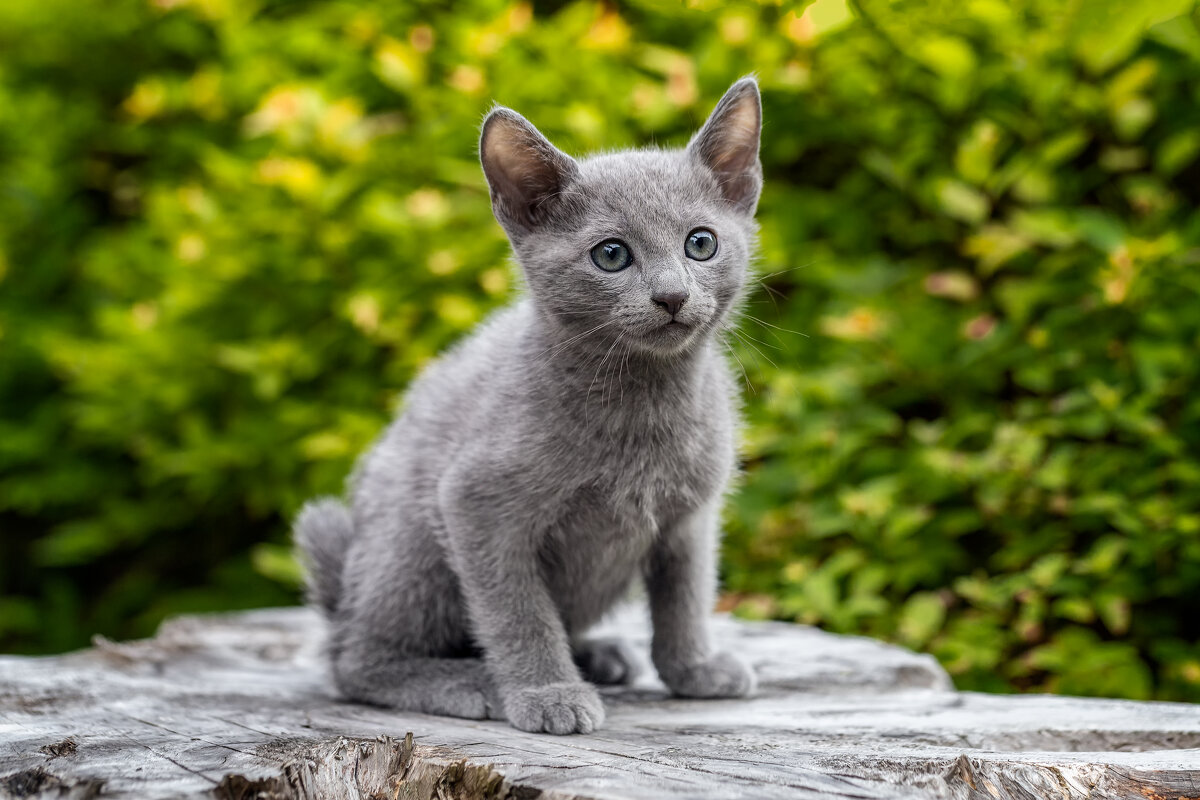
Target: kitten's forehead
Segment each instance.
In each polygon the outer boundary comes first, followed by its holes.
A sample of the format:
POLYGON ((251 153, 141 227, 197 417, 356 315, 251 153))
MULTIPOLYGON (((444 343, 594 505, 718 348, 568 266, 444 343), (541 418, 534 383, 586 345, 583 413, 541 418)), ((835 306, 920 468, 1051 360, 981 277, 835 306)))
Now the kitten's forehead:
POLYGON ((689 215, 702 212, 710 208, 717 188, 712 176, 696 166, 684 151, 638 150, 593 156, 580 162, 579 189, 596 205, 596 210, 639 219, 648 215, 657 217, 665 213, 689 215))

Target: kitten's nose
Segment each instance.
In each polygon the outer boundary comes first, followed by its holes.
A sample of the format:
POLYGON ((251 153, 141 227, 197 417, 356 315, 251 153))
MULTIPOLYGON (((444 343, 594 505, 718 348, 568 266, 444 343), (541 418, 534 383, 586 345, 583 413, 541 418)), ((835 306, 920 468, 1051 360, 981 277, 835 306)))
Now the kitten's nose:
POLYGON ((669 292, 661 292, 653 294, 651 298, 653 302, 665 309, 674 318, 687 300, 689 296, 686 291, 673 291, 669 292))

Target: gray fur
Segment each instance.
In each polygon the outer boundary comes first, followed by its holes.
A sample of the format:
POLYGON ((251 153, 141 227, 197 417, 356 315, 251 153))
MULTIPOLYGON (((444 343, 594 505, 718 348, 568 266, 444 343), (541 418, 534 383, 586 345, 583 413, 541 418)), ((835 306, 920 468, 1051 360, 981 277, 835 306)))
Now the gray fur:
POLYGON ((341 592, 341 580, 344 557, 354 533, 353 520, 348 508, 337 499, 321 498, 305 504, 294 522, 294 538, 307 563, 307 601, 329 615, 335 612, 341 592))
POLYGON ((706 625, 714 601, 719 510, 735 466, 737 392, 717 335, 731 323, 746 282, 756 231, 753 214, 762 181, 757 152, 761 117, 757 85, 747 78, 734 85, 685 150, 636 150, 575 160, 557 150, 521 116, 506 108, 493 109, 482 126, 481 157, 497 219, 505 229, 526 278, 528 295, 496 315, 426 370, 409 390, 404 410, 361 461, 352 480, 349 517, 325 499, 306 506, 297 523, 297 540, 309 555, 311 596, 330 616, 332 674, 347 699, 468 718, 503 717, 520 729, 554 733, 591 732, 604 721, 604 708, 592 683, 630 680, 637 667, 621 643, 587 641, 585 634, 641 576, 647 587, 654 627, 652 658, 661 678, 676 694, 695 697, 739 697, 754 691, 753 674, 741 661, 715 650, 706 625), (602 272, 589 258, 592 246, 612 236, 629 243, 635 263, 619 273, 602 272), (685 257, 684 238, 700 225, 717 232, 719 250, 710 261, 685 257), (688 296, 674 317, 653 295, 688 296))

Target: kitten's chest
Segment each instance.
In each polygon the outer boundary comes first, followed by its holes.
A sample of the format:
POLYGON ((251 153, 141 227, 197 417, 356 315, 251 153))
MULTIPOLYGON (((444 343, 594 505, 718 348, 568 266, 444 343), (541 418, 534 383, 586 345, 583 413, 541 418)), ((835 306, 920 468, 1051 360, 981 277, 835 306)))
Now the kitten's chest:
POLYGON ((648 525, 657 529, 723 491, 734 464, 733 422, 730 410, 717 399, 708 406, 645 407, 617 410, 598 420, 595 426, 580 433, 580 446, 572 449, 573 471, 578 485, 588 497, 598 517, 609 517, 610 524, 628 528, 648 525))
POLYGON ((685 402, 688 398, 659 398, 575 414, 576 427, 564 430, 545 453, 557 486, 555 523, 545 542, 542 557, 547 582, 569 628, 576 631, 591 624, 618 599, 644 565, 649 552, 663 530, 694 509, 722 493, 734 466, 733 417, 726 400, 719 394, 706 404, 685 402))
POLYGON ((724 460, 717 456, 720 446, 707 453, 694 450, 686 442, 663 439, 653 447, 607 450, 598 444, 593 452, 604 471, 584 469, 585 481, 564 499, 558 524, 550 531, 542 551, 544 576, 568 629, 575 632, 589 627, 626 592, 632 580, 642 572, 650 552, 665 528, 722 490, 729 471, 724 460))
POLYGON ((648 362, 604 374, 589 366, 571 363, 550 365, 535 389, 535 401, 529 405, 528 432, 538 442, 538 459, 552 470, 555 481, 562 488, 597 490, 616 513, 643 514, 660 523, 667 521, 673 512, 701 504, 722 491, 734 464, 735 409, 726 365, 706 348, 676 362, 648 362))
POLYGON ((594 486, 575 492, 559 523, 549 533, 540 551, 543 578, 569 632, 579 632, 591 626, 626 593, 631 583, 641 572, 659 531, 659 523, 640 505, 615 503, 614 498, 594 486))

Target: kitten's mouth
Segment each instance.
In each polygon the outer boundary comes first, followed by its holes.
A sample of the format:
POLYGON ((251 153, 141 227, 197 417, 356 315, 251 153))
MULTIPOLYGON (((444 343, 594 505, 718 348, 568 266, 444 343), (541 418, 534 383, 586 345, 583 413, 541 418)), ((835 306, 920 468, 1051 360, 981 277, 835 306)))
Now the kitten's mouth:
POLYGON ((669 355, 680 351, 688 346, 693 340, 698 329, 694 324, 675 319, 642 329, 641 333, 637 338, 642 349, 661 355, 669 355))
POLYGON ((673 319, 663 324, 656 329, 655 333, 661 336, 677 337, 689 335, 692 329, 690 324, 673 319))
POLYGON ((677 320, 671 320, 651 330, 650 338, 660 343, 673 347, 689 339, 694 331, 693 325, 677 320))

